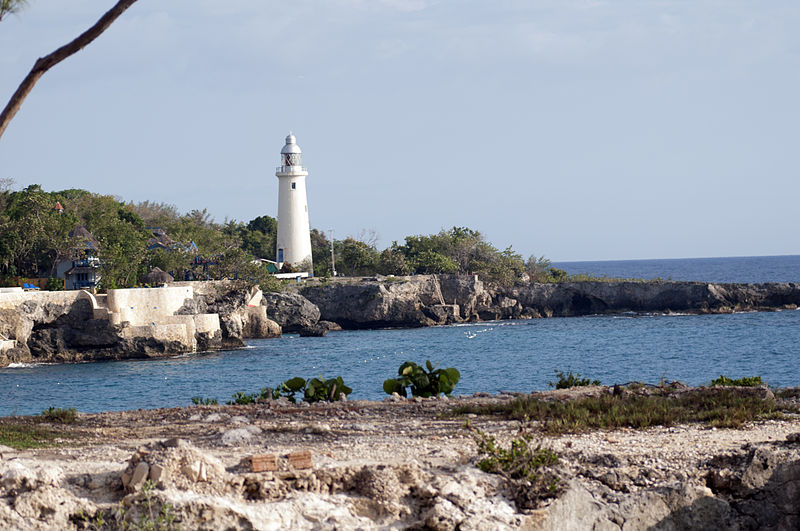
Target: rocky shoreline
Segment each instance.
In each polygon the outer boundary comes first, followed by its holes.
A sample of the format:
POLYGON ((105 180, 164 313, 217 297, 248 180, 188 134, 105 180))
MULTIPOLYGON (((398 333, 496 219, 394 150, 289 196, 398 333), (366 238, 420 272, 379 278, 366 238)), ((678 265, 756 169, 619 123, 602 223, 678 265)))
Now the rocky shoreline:
POLYGON ((13 363, 86 361, 158 357, 197 351, 230 349, 243 346, 246 339, 277 337, 284 333, 298 333, 305 336, 324 336, 329 330, 435 326, 464 322, 623 313, 721 313, 797 309, 800 304, 800 283, 722 284, 695 282, 581 282, 546 284, 522 283, 509 287, 484 284, 476 276, 440 275, 421 275, 405 277, 314 279, 279 293, 263 293, 241 281, 177 282, 162 288, 134 290, 111 290, 105 295, 94 295, 84 292, 0 293, 0 367, 13 363))
MULTIPOLYGON (((783 419, 752 422, 739 429, 716 429, 700 424, 655 427, 640 431, 627 428, 551 436, 534 428, 535 444, 550 448, 560 456, 551 473, 559 478, 558 496, 541 498, 535 505, 522 508, 505 478, 483 472, 475 466, 478 456, 473 433, 464 428, 464 418, 446 414, 455 406, 497 404, 516 399, 512 395, 482 396, 407 400, 392 397, 383 402, 356 401, 310 405, 273 401, 243 406, 207 406, 80 415, 74 424, 49 424, 36 417, 0 418, 0 428, 15 423, 58 430, 57 447, 26 450, 0 449, 0 527, 11 529, 110 529, 146 523, 150 515, 166 514, 176 528, 189 529, 533 529, 796 529, 800 524, 800 421, 795 413, 786 414, 783 419), (275 470, 253 471, 252 456, 274 455, 275 470), (291 455, 307 456, 293 462, 291 455)), ((470 424, 497 438, 503 446, 519 435, 520 422, 467 414, 470 424)), ((607 386, 533 393, 542 400, 561 401, 615 393, 607 386)))

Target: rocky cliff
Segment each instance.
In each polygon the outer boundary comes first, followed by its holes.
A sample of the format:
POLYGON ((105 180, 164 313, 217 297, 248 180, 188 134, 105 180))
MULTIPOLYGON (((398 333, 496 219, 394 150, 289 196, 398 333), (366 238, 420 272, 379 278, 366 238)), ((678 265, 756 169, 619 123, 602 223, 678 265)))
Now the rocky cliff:
POLYGON ((620 313, 727 313, 731 312, 794 309, 800 305, 800 284, 791 283, 737 284, 719 284, 696 282, 592 282, 545 284, 520 284, 510 287, 488 285, 472 276, 427 275, 386 279, 368 278, 309 285, 301 290, 302 295, 319 308, 321 319, 335 322, 346 328, 413 327, 446 324, 465 321, 620 313))
POLYGON ((107 295, 92 295, 86 292, 0 293, 0 367, 15 362, 53 362, 140 358, 243 346, 243 339, 278 337, 283 331, 318 337, 335 328, 360 329, 391 327, 417 327, 486 320, 619 313, 711 313, 789 309, 800 306, 800 283, 720 284, 693 282, 590 282, 547 284, 520 284, 510 287, 487 285, 473 276, 441 275, 310 281, 298 291, 265 294, 241 281, 175 282, 164 288, 129 290, 110 290, 107 295))
POLYGON ((239 347, 244 345, 243 339, 281 336, 280 327, 266 317, 266 309, 261 304, 261 293, 240 282, 217 282, 176 283, 167 288, 124 290, 110 290, 108 295, 93 295, 87 292, 45 292, 0 294, 0 331, 3 347, 0 351, 0 366, 21 362, 67 362, 160 357, 188 352, 239 347))

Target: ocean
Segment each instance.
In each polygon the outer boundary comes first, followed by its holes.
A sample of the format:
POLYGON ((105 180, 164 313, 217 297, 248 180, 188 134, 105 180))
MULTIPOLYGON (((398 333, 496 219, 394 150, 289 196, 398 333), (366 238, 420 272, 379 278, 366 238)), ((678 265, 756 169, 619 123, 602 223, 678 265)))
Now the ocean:
MULTIPOLYGON (((462 374, 454 394, 540 391, 556 380, 556 371, 573 371, 606 384, 679 380, 690 385, 703 385, 722 374, 730 377, 759 376, 774 387, 800 385, 800 311, 791 311, 713 315, 622 315, 499 321, 417 329, 330 332, 326 338, 302 338, 291 334, 278 339, 251 340, 245 349, 188 355, 165 359, 0 368, 0 416, 35 414, 49 407, 73 408, 87 412, 191 405, 191 397, 217 398, 222 404, 236 392, 256 392, 292 377, 340 376, 354 390, 351 399, 383 399, 382 381, 395 375, 400 364, 407 360, 423 363, 427 358, 443 367, 456 367, 462 374)), ((797 281, 800 277, 800 256, 558 263, 554 265, 571 272, 631 278, 664 278, 726 282, 797 281)))

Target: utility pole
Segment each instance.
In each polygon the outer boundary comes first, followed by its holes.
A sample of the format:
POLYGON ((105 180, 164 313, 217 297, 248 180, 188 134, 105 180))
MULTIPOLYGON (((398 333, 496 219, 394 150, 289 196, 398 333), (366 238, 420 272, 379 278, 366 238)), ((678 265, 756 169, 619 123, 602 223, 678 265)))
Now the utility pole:
POLYGON ((331 229, 329 230, 330 234, 331 256, 331 260, 332 276, 336 278, 337 275, 335 267, 334 242, 333 235, 335 230, 331 229))

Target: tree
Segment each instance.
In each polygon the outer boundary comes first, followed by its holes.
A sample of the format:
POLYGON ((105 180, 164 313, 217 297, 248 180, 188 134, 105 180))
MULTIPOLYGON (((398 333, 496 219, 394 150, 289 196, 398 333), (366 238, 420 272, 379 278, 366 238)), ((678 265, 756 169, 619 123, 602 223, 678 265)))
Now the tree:
MULTIPOLYGON (((49 69, 73 55, 91 43, 98 37, 121 15, 138 0, 120 0, 91 27, 72 41, 49 54, 38 59, 31 70, 19 86, 3 110, 0 114, 0 139, 10 122, 19 110, 23 102, 38 81, 49 69)), ((0 20, 4 14, 16 12, 26 4, 26 0, 0 0, 0 20)))
POLYGON ((0 0, 0 21, 8 14, 14 14, 18 12, 28 4, 27 0, 0 0))

